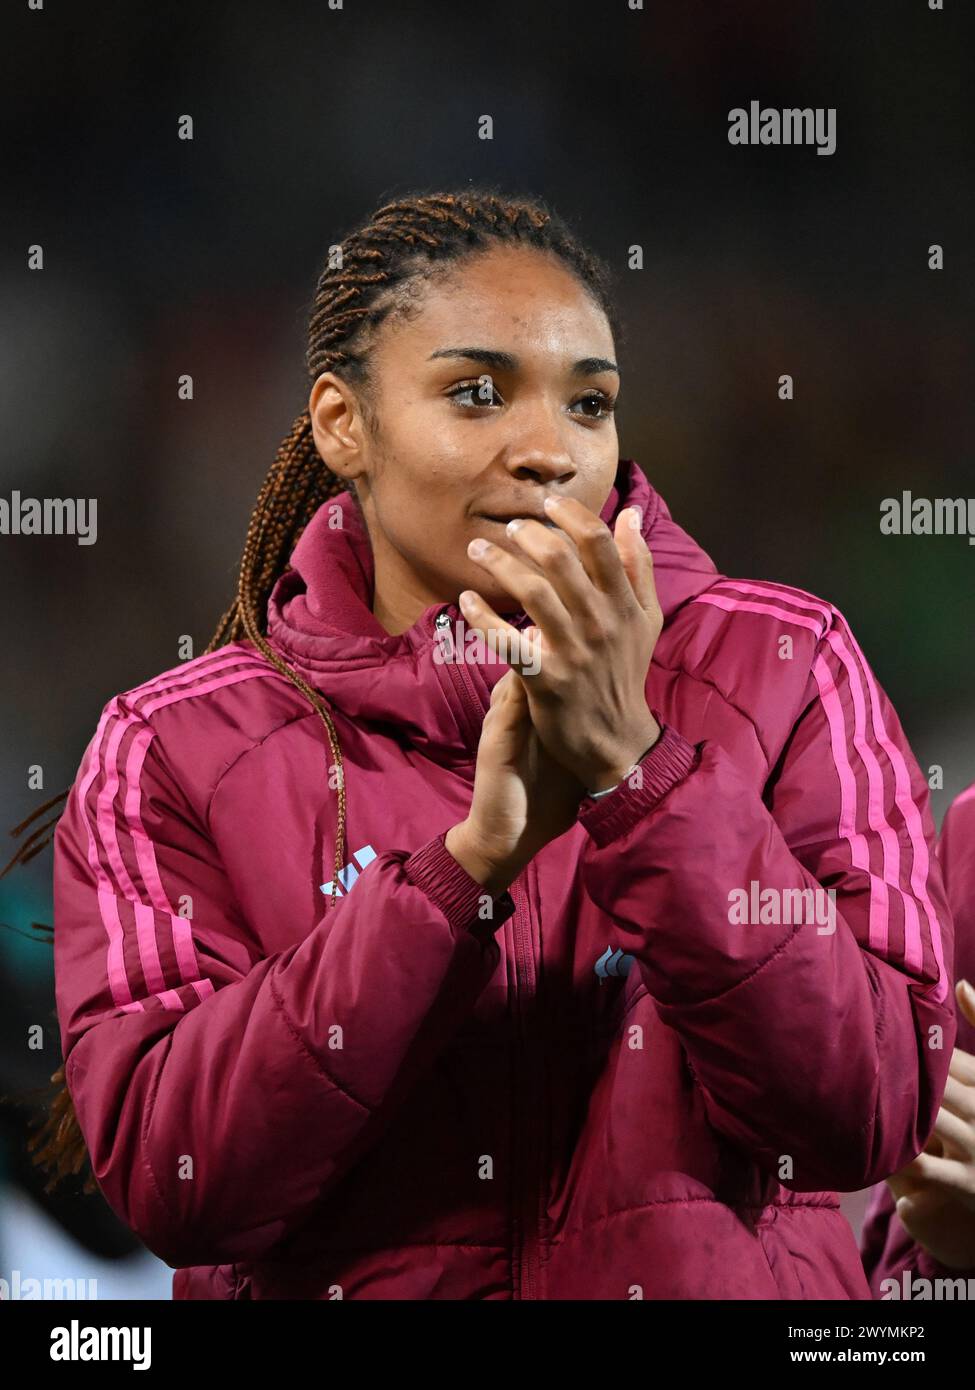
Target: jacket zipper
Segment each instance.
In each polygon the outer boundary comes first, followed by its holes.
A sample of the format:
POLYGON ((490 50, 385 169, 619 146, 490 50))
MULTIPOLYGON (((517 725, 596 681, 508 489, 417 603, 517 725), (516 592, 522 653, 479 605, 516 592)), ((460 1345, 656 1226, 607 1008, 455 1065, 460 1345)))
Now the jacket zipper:
MULTIPOLYGON (((529 1003, 537 988, 529 896, 512 884, 510 892, 516 908, 510 922, 515 961, 515 1005, 518 1054, 513 1081, 513 1092, 518 1098, 515 1128, 519 1139, 515 1146, 514 1173, 516 1248, 518 1274, 518 1298, 536 1300, 539 1296, 539 1222, 540 1194, 537 1114, 539 1108, 533 1068, 538 1063, 537 1052, 528 1036, 529 1003)), ((476 741, 486 710, 463 660, 444 664, 456 673, 456 685, 471 723, 472 733, 476 741)), ((452 625, 451 610, 444 608, 434 620, 434 632, 441 632, 452 625)))
MULTIPOLYGON (((485 712, 485 708, 467 671, 465 661, 445 661, 446 668, 457 673, 457 684, 466 716, 469 722, 469 731, 474 744, 473 750, 476 757, 476 745, 485 712)), ((437 616, 434 622, 434 630, 438 633, 450 628, 453 621, 450 609, 445 608, 437 616)))

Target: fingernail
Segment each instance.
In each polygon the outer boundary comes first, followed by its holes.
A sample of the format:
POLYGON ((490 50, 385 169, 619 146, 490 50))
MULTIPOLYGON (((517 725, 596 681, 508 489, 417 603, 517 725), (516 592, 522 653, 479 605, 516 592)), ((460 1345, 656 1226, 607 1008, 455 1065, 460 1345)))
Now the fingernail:
POLYGON ((472 557, 476 558, 483 554, 488 548, 489 543, 482 538, 478 537, 470 541, 468 547, 468 554, 472 557))
POLYGON ((560 503, 562 499, 548 495, 543 500, 543 507, 547 512, 560 503))
POLYGON ((507 533, 514 534, 523 524, 523 519, 518 518, 514 518, 507 523, 506 528, 507 533))
POLYGON ((629 524, 632 529, 637 530, 641 530, 642 519, 640 507, 633 507, 628 510, 630 510, 630 515, 629 524))

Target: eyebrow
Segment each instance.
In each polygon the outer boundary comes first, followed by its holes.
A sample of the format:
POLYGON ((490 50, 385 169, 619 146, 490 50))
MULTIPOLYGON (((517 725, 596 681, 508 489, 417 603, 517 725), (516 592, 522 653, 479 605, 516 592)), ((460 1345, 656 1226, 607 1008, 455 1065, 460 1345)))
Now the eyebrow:
MULTIPOLYGON (((520 359, 515 355, 505 351, 479 347, 469 346, 457 348, 442 348, 430 354, 429 360, 441 358, 460 358, 478 362, 485 366, 498 370, 517 371, 521 364, 520 359)), ((598 357, 588 357, 579 360, 572 364, 570 371, 573 376, 587 376, 602 372, 612 372, 620 375, 618 365, 609 359, 598 357)))

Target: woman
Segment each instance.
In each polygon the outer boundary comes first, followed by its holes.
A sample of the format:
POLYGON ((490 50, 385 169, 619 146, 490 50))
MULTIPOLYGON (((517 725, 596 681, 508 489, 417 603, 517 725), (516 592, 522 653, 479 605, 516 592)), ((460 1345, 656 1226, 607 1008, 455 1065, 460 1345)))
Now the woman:
POLYGON ((951 1053, 950 925, 935 864, 925 786, 894 713, 838 611, 787 585, 729 581, 678 526, 635 462, 618 459, 616 325, 603 268, 542 203, 468 191, 406 198, 380 208, 323 271, 309 325, 309 399, 263 485, 243 551, 238 595, 205 653, 109 701, 55 832, 56 984, 68 1088, 99 1185, 116 1212, 172 1267, 176 1298, 868 1298, 856 1245, 834 1193, 880 1180, 919 1151, 933 1127, 951 1053), (932 1027, 945 1029, 947 1053, 924 1045, 932 1027))
POLYGON ((975 784, 953 802, 944 820, 938 851, 955 927, 955 965, 958 1032, 945 1092, 935 1128, 922 1153, 875 1190, 865 1220, 862 1239, 863 1259, 873 1295, 881 1299, 974 1297, 975 1293, 975 986, 975 808, 975 784), (966 1281, 961 1286, 934 1281, 966 1281))

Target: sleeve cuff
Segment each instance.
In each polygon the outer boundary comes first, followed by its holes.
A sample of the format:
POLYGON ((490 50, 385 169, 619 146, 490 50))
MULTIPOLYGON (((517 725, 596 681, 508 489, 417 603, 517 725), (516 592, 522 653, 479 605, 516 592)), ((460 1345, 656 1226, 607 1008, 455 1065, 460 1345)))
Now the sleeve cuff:
POLYGON ((408 879, 427 896, 443 914, 454 932, 466 929, 480 940, 493 939, 497 929, 515 912, 515 904, 507 890, 493 898, 492 916, 485 918, 479 916, 483 898, 489 896, 485 886, 477 882, 450 853, 445 846, 446 830, 411 854, 404 862, 404 871, 408 879))
POLYGON ((633 785, 636 780, 634 773, 609 795, 594 801, 583 797, 577 817, 597 846, 602 847, 631 828, 689 774, 697 760, 697 748, 672 727, 663 723, 661 736, 637 766, 641 775, 640 781, 633 785))

